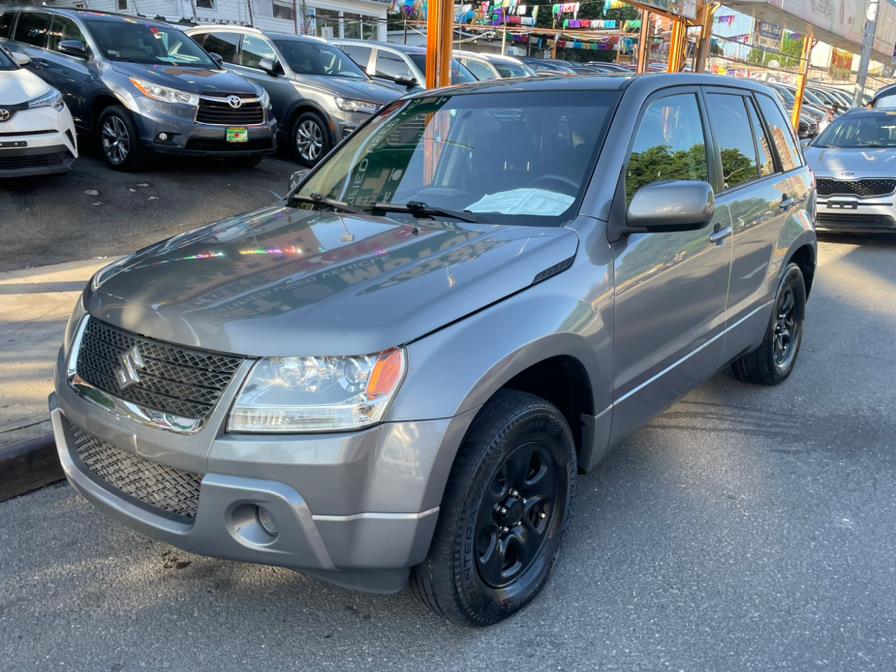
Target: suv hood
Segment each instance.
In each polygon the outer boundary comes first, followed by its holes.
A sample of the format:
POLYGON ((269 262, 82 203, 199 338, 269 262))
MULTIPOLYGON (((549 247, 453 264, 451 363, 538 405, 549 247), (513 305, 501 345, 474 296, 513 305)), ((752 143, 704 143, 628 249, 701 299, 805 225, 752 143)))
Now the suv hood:
POLYGON ((536 274, 576 255, 578 235, 563 227, 542 228, 434 221, 355 216, 279 206, 243 215, 155 244, 100 271, 85 291, 85 306, 91 315, 120 327, 153 338, 206 349, 252 356, 343 355, 371 354, 409 342, 533 284, 536 274))
POLYGON ((151 65, 120 62, 113 62, 112 69, 128 77, 134 77, 187 92, 214 95, 240 94, 249 96, 258 94, 258 89, 245 79, 228 71, 171 65, 151 65))
POLYGON ((370 80, 335 76, 311 75, 295 75, 295 80, 299 86, 303 84, 336 96, 386 105, 402 95, 399 91, 370 80))
POLYGON ((893 177, 896 172, 896 148, 834 148, 810 146, 804 149, 804 154, 807 162, 817 176, 822 177, 831 177, 837 179, 854 179, 864 177, 893 177))

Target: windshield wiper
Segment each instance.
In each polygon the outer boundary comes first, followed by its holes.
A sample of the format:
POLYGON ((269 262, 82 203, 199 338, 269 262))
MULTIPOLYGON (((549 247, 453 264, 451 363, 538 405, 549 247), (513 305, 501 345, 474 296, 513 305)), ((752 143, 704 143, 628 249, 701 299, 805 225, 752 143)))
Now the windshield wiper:
POLYGON ((403 204, 395 203, 375 203, 371 208, 371 212, 399 212, 408 213, 417 218, 447 217, 470 223, 477 223, 481 221, 479 217, 468 210, 460 211, 429 205, 420 201, 409 201, 403 204))
POLYGON ((360 211, 344 202, 333 199, 326 198, 319 193, 314 192, 306 196, 292 195, 289 200, 296 202, 309 203, 313 205, 321 206, 329 208, 335 211, 344 212, 351 214, 360 214, 360 211))

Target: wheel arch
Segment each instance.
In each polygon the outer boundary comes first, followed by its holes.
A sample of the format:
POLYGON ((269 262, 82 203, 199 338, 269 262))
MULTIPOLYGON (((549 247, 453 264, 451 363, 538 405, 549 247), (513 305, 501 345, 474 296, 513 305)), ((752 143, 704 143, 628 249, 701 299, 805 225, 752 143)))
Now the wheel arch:
POLYGON ((95 94, 92 100, 91 106, 90 123, 90 129, 94 131, 97 129, 99 118, 105 109, 111 106, 116 105, 126 106, 114 93, 108 90, 104 90, 95 94))
POLYGON ((803 276, 806 292, 806 296, 808 299, 813 283, 817 264, 816 255, 816 247, 808 243, 804 243, 792 251, 788 259, 788 263, 792 262, 797 264, 803 276))
POLYGON ((312 112, 320 116, 323 121, 329 135, 331 147, 336 144, 336 140, 334 131, 330 117, 322 107, 314 101, 307 99, 302 99, 295 102, 287 111, 284 126, 285 133, 288 134, 289 142, 292 143, 293 128, 298 117, 302 114, 308 112, 312 112))

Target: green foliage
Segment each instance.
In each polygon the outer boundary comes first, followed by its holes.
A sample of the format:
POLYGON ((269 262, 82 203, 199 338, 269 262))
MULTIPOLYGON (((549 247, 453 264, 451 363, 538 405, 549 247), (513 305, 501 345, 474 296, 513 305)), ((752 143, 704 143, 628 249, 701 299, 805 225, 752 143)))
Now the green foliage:
POLYGON ((626 198, 630 201, 636 190, 646 184, 663 180, 708 180, 708 161, 704 144, 695 144, 687 150, 671 151, 669 147, 662 145, 653 146, 640 153, 631 153, 626 174, 626 198))
POLYGON ((754 65, 765 66, 771 61, 775 60, 779 62, 780 66, 786 68, 795 68, 799 66, 803 45, 803 39, 789 39, 786 33, 782 41, 781 53, 770 52, 759 48, 752 48, 747 57, 747 62, 754 65))

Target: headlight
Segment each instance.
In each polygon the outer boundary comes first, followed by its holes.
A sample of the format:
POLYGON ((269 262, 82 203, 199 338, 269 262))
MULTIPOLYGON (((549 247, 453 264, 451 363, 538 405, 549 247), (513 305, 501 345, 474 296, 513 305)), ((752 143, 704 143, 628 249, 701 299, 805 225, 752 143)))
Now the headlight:
POLYGON ((338 108, 344 111, 351 112, 359 112, 369 114, 373 114, 381 108, 379 104, 364 101, 347 99, 336 97, 335 101, 338 108))
POLYGON ((30 109, 46 107, 51 107, 57 111, 61 111, 63 109, 64 105, 62 94, 55 88, 51 88, 51 90, 40 96, 29 101, 28 106, 30 109))
POLYGON ((199 101, 199 95, 163 86, 135 78, 130 78, 130 82, 144 95, 149 98, 155 100, 168 103, 180 103, 198 107, 199 101))
POLYGON ((393 349, 377 355, 344 357, 305 357, 263 358, 255 364, 241 390, 229 417, 228 432, 298 432, 348 430, 361 428, 379 422, 402 381, 406 366, 404 350, 393 349))

